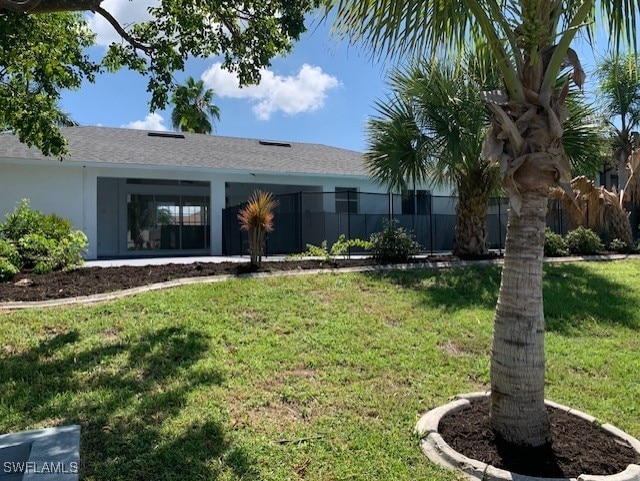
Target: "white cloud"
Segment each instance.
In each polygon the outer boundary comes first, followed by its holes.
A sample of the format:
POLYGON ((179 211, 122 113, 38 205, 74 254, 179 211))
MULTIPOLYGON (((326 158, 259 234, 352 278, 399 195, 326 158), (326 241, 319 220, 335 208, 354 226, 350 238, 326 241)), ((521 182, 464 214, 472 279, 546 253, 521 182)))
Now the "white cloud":
POLYGON ((209 88, 213 88, 218 96, 225 97, 250 99, 258 102, 253 106, 253 110, 259 120, 269 120, 273 113, 280 111, 288 115, 293 115, 305 112, 315 111, 324 106, 327 90, 338 87, 340 83, 337 78, 323 72, 321 68, 304 64, 295 76, 284 76, 276 75, 271 71, 265 69, 261 71, 261 84, 240 88, 237 75, 222 69, 221 63, 215 63, 204 72, 201 78, 209 88))
MULTIPOLYGON (((100 6, 110 13, 119 22, 122 27, 126 29, 132 24, 151 19, 151 15, 146 11, 149 6, 155 6, 159 4, 159 0, 104 0, 100 6)), ((98 14, 88 14, 88 21, 89 26, 97 35, 96 44, 106 46, 113 42, 121 42, 121 37, 104 17, 98 14)))
POLYGON ((163 125, 165 119, 160 115, 156 113, 149 113, 144 120, 133 121, 133 122, 120 126, 126 128, 142 130, 167 131, 167 127, 163 125))

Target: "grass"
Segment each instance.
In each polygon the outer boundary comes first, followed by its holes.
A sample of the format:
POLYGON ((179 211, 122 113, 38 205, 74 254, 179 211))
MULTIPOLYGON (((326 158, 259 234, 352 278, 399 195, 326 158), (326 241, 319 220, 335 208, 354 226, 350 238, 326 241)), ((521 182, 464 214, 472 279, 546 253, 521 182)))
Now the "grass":
MULTIPOLYGON (((457 475, 434 466, 420 452, 412 431, 420 413, 445 402, 456 393, 487 389, 493 311, 499 285, 498 267, 451 271, 422 271, 241 280, 157 292, 96 306, 0 314, 0 432, 4 432, 74 423, 81 424, 81 478, 88 480, 413 480, 418 479, 455 480, 457 475)), ((640 336, 640 261, 547 265, 544 278, 548 357, 547 397, 588 412, 640 437, 640 336)))

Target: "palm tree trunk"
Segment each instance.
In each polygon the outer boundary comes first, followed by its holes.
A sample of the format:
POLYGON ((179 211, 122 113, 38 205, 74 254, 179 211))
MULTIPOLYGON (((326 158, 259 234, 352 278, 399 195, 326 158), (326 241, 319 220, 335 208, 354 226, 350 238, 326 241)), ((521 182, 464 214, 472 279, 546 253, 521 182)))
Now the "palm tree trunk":
POLYGON ((627 135, 623 135, 619 141, 622 144, 614 151, 614 162, 618 179, 617 191, 619 192, 621 189, 625 188, 628 178, 627 162, 632 150, 629 140, 627 135))
POLYGON ((486 196, 471 195, 460 189, 458 200, 456 207, 456 220, 454 254, 461 258, 467 258, 480 257, 486 255, 488 251, 486 242, 487 234, 486 224, 487 218, 487 200, 486 196))
POLYGON ((491 425, 495 432, 507 442, 528 446, 540 446, 550 442, 550 428, 544 401, 545 356, 544 351, 544 320, 542 294, 542 263, 548 192, 546 187, 522 191, 522 209, 519 216, 510 207, 501 283, 495 317, 493 348, 491 363, 491 425))

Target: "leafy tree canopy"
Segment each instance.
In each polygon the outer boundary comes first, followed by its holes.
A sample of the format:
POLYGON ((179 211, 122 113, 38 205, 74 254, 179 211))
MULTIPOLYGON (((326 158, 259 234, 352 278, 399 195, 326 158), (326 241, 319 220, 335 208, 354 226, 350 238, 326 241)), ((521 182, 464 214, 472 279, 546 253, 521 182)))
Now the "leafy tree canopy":
POLYGON ((4 11, 0 16, 0 58, 0 125, 3 130, 14 130, 22 142, 39 147, 45 155, 59 155, 64 152, 65 142, 57 128, 65 114, 57 107, 61 89, 77 89, 85 78, 92 81, 99 67, 83 54, 83 49, 93 43, 94 36, 88 29, 78 13, 59 13, 40 16, 33 16, 4 11))
POLYGON ((188 57, 222 56, 224 68, 237 73, 242 85, 259 81, 261 68, 268 66, 275 55, 287 52, 305 30, 304 15, 319 5, 319 0, 254 0, 249 6, 246 1, 232 0, 223 3, 188 0, 160 0, 158 5, 148 8, 153 19, 126 27, 121 25, 101 4, 102 0, 0 0, 0 30, 3 34, 0 40, 0 127, 17 132, 22 142, 39 147, 46 155, 63 155, 65 151, 64 141, 55 125, 61 111, 56 106, 61 90, 78 88, 84 79, 92 81, 95 74, 103 70, 112 71, 125 67, 147 76, 151 110, 164 109, 174 88, 172 72, 183 70, 188 57), (80 12, 90 11, 105 17, 125 41, 111 44, 101 62, 94 62, 83 53, 84 49, 93 44, 94 36, 88 29, 80 12))

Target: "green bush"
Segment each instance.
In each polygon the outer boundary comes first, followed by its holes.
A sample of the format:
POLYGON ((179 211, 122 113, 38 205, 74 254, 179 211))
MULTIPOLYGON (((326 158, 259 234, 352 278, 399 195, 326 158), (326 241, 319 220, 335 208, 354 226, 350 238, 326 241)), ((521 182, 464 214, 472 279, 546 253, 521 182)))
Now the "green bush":
POLYGON ((31 210, 28 199, 23 199, 20 204, 15 208, 13 213, 8 214, 4 223, 0 225, 0 233, 7 239, 16 243, 21 238, 30 233, 37 233, 43 223, 43 219, 44 215, 40 212, 31 210))
POLYGON ((628 253, 633 252, 634 246, 629 244, 626 242, 618 238, 614 238, 609 244, 608 249, 611 251, 619 253, 628 253))
POLYGON ((327 240, 323 241, 319 247, 312 244, 307 244, 305 252, 288 256, 289 258, 312 257, 319 257, 326 261, 330 261, 333 257, 341 256, 347 254, 349 248, 359 248, 365 250, 370 250, 371 246, 371 242, 357 238, 346 240, 345 235, 342 233, 329 250, 327 240))
POLYGON ((19 269, 21 268, 23 264, 22 259, 15 245, 7 240, 0 238, 0 258, 4 258, 11 263, 11 264, 19 269))
POLYGON ((19 273, 19 269, 15 266, 7 259, 3 257, 0 257, 0 282, 5 282, 11 280, 15 275, 19 273))
POLYGON ((81 265, 84 261, 83 255, 88 244, 88 240, 85 234, 81 231, 72 231, 58 242, 56 247, 53 252, 53 258, 56 268, 67 270, 81 265))
POLYGON ((43 215, 42 224, 38 232, 50 239, 61 240, 69 236, 72 232, 72 225, 70 220, 62 218, 55 214, 50 214, 46 215, 43 215))
POLYGON ((83 263, 82 255, 87 245, 87 238, 81 231, 74 231, 59 240, 48 238, 41 234, 29 234, 20 239, 18 243, 24 262, 27 267, 32 267, 36 273, 41 274, 47 273, 59 269, 70 269, 83 263))
POLYGON ((61 240, 72 232, 72 225, 70 221, 55 214, 45 214, 39 211, 31 210, 28 199, 23 199, 20 205, 15 209, 13 213, 8 214, 5 221, 0 227, 0 232, 6 238, 17 244, 18 240, 30 234, 39 234, 49 239, 61 240))
POLYGON ((397 219, 388 220, 384 218, 382 232, 372 234, 370 239, 373 258, 382 263, 389 262, 405 262, 420 251, 420 246, 414 239, 412 233, 403 228, 399 227, 397 219))
POLYGON ((578 227, 578 228, 568 233, 565 238, 570 254, 585 255, 594 254, 598 251, 602 250, 604 247, 600 238, 593 230, 582 227, 578 227))
POLYGON ((6 221, 0 225, 0 233, 5 238, 0 245, 0 257, 6 257, 14 266, 32 268, 37 273, 45 273, 59 269, 69 269, 79 265, 83 262, 83 254, 88 243, 85 235, 80 231, 73 231, 70 221, 54 214, 45 214, 31 209, 28 200, 24 199, 14 212, 6 216, 6 221))
POLYGON ((17 243, 18 249, 24 262, 24 266, 28 268, 33 268, 36 264, 45 260, 49 257, 49 253, 54 249, 57 243, 54 239, 47 239, 44 235, 37 233, 29 233, 18 239, 17 243))
POLYGON ((569 254, 567 244, 564 238, 560 234, 554 233, 548 226, 545 231, 544 250, 544 255, 548 257, 552 257, 565 256, 569 254))

